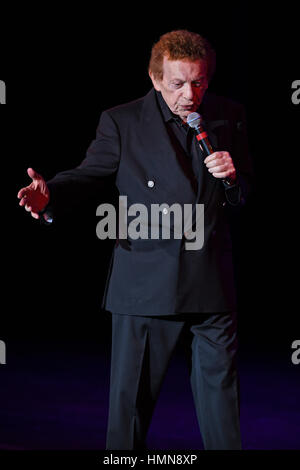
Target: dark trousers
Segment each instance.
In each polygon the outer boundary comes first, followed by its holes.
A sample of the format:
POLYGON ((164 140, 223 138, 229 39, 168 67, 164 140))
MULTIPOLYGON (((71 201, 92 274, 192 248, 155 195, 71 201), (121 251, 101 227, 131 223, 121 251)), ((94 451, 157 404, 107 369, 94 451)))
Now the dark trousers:
POLYGON ((236 313, 221 313, 219 314, 190 314, 159 317, 149 317, 112 314, 112 347, 108 429, 106 446, 107 450, 126 449, 146 449, 146 439, 157 398, 173 352, 178 341, 182 342, 187 356, 192 390, 199 425, 205 449, 241 449, 239 414, 239 385, 236 364, 237 341, 236 322, 236 313))

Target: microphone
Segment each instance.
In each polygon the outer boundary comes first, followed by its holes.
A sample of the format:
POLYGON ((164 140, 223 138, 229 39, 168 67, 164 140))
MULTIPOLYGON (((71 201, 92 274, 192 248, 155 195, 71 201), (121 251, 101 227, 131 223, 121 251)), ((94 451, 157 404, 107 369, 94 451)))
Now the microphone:
MULTIPOLYGON (((195 131, 196 135, 200 148, 205 155, 205 157, 215 152, 214 151, 212 146, 209 141, 208 136, 201 123, 202 121, 202 116, 194 111, 187 116, 187 124, 195 131)), ((233 184, 229 178, 224 178, 226 179, 222 179, 223 183, 227 186, 232 186, 233 184)))

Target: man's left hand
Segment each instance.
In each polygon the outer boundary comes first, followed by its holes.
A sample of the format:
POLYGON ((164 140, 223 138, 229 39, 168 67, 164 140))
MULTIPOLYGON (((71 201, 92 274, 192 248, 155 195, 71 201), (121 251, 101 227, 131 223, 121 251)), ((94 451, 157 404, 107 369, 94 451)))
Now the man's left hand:
POLYGON ((209 171, 214 177, 223 179, 227 179, 233 182, 236 180, 236 171, 231 157, 229 152, 223 151, 217 151, 207 157, 204 161, 209 171))

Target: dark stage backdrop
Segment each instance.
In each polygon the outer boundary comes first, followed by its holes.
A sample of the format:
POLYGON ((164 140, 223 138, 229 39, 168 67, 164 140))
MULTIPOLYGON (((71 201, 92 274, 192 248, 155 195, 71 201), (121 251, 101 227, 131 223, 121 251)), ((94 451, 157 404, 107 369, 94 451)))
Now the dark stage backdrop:
MULTIPOLYGON (((296 2, 284 5, 284 9, 276 12, 273 4, 262 13, 259 2, 209 2, 208 6, 167 4, 164 10, 152 4, 123 7, 73 6, 67 11, 52 7, 19 7, 17 12, 7 14, 7 24, 1 31, 0 79, 6 82, 7 104, 1 107, 2 215, 2 304, 0 338, 6 342, 8 355, 20 344, 38 353, 39 345, 59 346, 62 350, 88 348, 100 343, 108 354, 110 346, 110 316, 99 309, 113 242, 97 240, 95 231, 97 220, 95 210, 100 201, 92 200, 89 208, 79 206, 50 228, 42 226, 19 207, 16 195, 20 188, 30 182, 25 170, 31 166, 49 180, 56 172, 79 165, 95 133, 101 111, 145 95, 151 87, 147 69, 151 46, 163 33, 175 29, 188 29, 202 34, 210 40, 217 52, 217 69, 210 88, 219 94, 232 98, 246 105, 250 146, 253 157, 256 179, 255 191, 236 226, 235 260, 238 291, 240 343, 244 352, 250 355, 254 351, 280 358, 290 367, 291 343, 300 337, 298 305, 298 280, 299 148, 297 140, 300 106, 292 102, 292 83, 300 78, 296 32, 296 2)), ((116 196, 112 191, 107 198, 107 203, 116 196)))

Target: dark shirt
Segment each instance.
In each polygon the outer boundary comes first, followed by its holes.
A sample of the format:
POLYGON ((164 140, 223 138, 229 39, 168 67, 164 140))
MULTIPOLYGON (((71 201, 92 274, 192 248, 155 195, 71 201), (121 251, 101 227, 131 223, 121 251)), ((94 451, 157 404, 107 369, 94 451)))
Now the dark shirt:
POLYGON ((180 117, 172 112, 163 98, 161 93, 156 91, 157 100, 164 120, 166 124, 167 131, 169 135, 172 145, 175 150, 177 158, 186 174, 189 178, 196 194, 197 193, 198 177, 199 170, 203 168, 203 156, 195 137, 194 131, 187 124, 182 121, 180 117))

